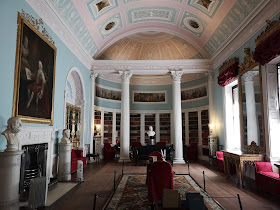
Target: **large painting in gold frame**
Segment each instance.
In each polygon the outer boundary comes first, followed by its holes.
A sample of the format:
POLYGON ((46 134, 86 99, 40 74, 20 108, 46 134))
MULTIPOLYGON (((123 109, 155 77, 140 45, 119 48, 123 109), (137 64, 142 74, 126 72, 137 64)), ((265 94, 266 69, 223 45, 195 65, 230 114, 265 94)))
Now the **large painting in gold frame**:
POLYGON ((45 36, 39 31, 39 26, 43 24, 41 19, 38 21, 31 16, 31 24, 26 18, 26 12, 22 14, 18 13, 17 45, 16 52, 15 75, 14 86, 13 109, 13 116, 18 116, 23 122, 36 123, 41 123, 53 125, 53 116, 55 74, 56 48, 53 43, 45 37, 47 33, 42 26, 42 30, 45 36))

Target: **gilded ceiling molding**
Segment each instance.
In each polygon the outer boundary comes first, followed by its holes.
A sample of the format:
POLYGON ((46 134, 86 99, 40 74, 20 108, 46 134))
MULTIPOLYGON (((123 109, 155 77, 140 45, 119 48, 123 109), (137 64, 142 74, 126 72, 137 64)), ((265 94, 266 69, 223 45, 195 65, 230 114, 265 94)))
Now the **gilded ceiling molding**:
POLYGON ((252 52, 250 52, 250 48, 244 48, 244 51, 246 55, 244 58, 244 62, 238 65, 239 67, 239 73, 249 70, 257 66, 258 65, 260 64, 253 59, 254 53, 252 52))
POLYGON ((87 52, 82 46, 72 33, 70 29, 64 23, 55 12, 53 8, 51 8, 51 7, 47 1, 29 0, 25 0, 44 21, 51 29, 70 50, 88 69, 90 69, 93 61, 92 57, 87 52))

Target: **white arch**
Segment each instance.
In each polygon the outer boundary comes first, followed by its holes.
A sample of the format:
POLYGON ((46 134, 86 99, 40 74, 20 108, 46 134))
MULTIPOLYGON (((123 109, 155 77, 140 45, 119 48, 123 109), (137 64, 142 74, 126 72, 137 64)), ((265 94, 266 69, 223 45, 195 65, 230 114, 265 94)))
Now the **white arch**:
POLYGON ((72 67, 69 71, 66 78, 65 82, 64 95, 64 128, 66 128, 66 114, 67 116, 66 109, 66 103, 69 103, 73 105, 78 106, 81 108, 81 124, 80 143, 80 147, 84 149, 84 138, 86 125, 85 114, 85 107, 86 103, 85 98, 85 85, 84 80, 80 71, 77 67, 72 67), (68 82, 70 82, 72 88, 73 100, 69 100, 66 95, 69 94, 68 89, 68 82))

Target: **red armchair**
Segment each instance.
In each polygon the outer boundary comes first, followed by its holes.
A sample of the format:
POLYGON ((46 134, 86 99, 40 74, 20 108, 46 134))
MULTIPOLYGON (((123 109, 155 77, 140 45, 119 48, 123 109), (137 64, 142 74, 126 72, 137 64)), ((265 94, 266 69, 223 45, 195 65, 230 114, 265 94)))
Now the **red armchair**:
POLYGON ((280 194, 280 186, 279 173, 273 172, 271 163, 269 162, 255 162, 255 168, 256 166, 255 174, 255 178, 256 186, 260 189, 275 195, 280 194))
POLYGON ((152 164, 151 169, 151 174, 150 183, 148 187, 148 196, 149 200, 154 202, 161 201, 162 201, 163 197, 163 190, 166 189, 173 189, 173 178, 174 174, 171 166, 169 162, 163 161, 157 161, 152 164))
POLYGON ((104 143, 104 159, 107 160, 111 160, 115 158, 115 148, 113 147, 108 143, 104 143))
POLYGON ((83 150, 76 150, 72 149, 71 152, 71 173, 76 172, 77 170, 77 162, 78 160, 82 160, 83 162, 83 167, 85 167, 86 163, 86 157, 83 157, 83 150))
POLYGON ((218 169, 224 171, 224 161, 223 152, 221 151, 216 151, 216 155, 217 157, 216 161, 216 165, 218 169))
POLYGON ((195 143, 191 143, 190 145, 186 147, 186 154, 187 160, 196 160, 197 158, 197 145, 199 144, 195 143))

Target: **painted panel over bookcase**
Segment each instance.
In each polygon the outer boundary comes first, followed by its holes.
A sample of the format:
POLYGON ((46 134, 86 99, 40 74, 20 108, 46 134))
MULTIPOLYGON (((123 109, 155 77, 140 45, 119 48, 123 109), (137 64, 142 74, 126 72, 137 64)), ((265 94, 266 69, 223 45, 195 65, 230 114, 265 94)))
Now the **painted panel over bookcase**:
MULTIPOLYGON (((224 144, 224 117, 223 108, 224 110, 223 101, 224 101, 222 87, 218 85, 217 79, 218 75, 218 71, 221 66, 225 61, 235 57, 239 58, 239 63, 243 63, 244 61, 245 54, 244 52, 244 48, 250 48, 253 52, 256 46, 255 43, 255 39, 259 36, 261 32, 265 30, 266 26, 265 24, 257 33, 256 33, 232 54, 227 58, 223 61, 221 63, 214 71, 214 83, 215 103, 215 115, 216 123, 217 127, 216 134, 219 138, 219 142, 220 144, 224 144)), ((280 16, 280 12, 271 20, 278 20, 280 16)))
MULTIPOLYGON (((0 132, 4 131, 7 125, 7 121, 12 115, 12 107, 14 84, 15 60, 17 29, 17 12, 21 12, 22 8, 27 13, 38 19, 40 18, 38 14, 24 1, 11 0, 9 1, 2 1, 0 9, 0 26, 6 29, 1 31, 1 38, 0 43, 1 47, 0 54, 1 71, 0 82, 0 93, 1 97, 0 110, 0 132)), ((62 136, 62 131, 64 124, 64 90, 68 71, 73 67, 77 67, 80 71, 82 75, 85 87, 90 86, 89 71, 76 57, 64 44, 48 26, 44 21, 44 26, 55 42, 55 45, 57 49, 55 82, 54 109, 54 118, 53 127, 59 128, 59 132, 55 141, 55 145, 62 136)), ((6 145, 6 139, 0 134, 0 150, 4 150, 6 145)), ((24 126, 46 127, 47 125, 43 124, 23 123, 24 126)), ((85 88, 85 100, 89 102, 89 89, 85 88)), ((84 142, 87 143, 88 133, 88 127, 86 126, 84 137, 84 142)), ((85 116, 85 123, 87 126, 89 119, 87 113, 85 116)), ((90 104, 86 103, 85 112, 88 113, 89 105, 90 104)))

